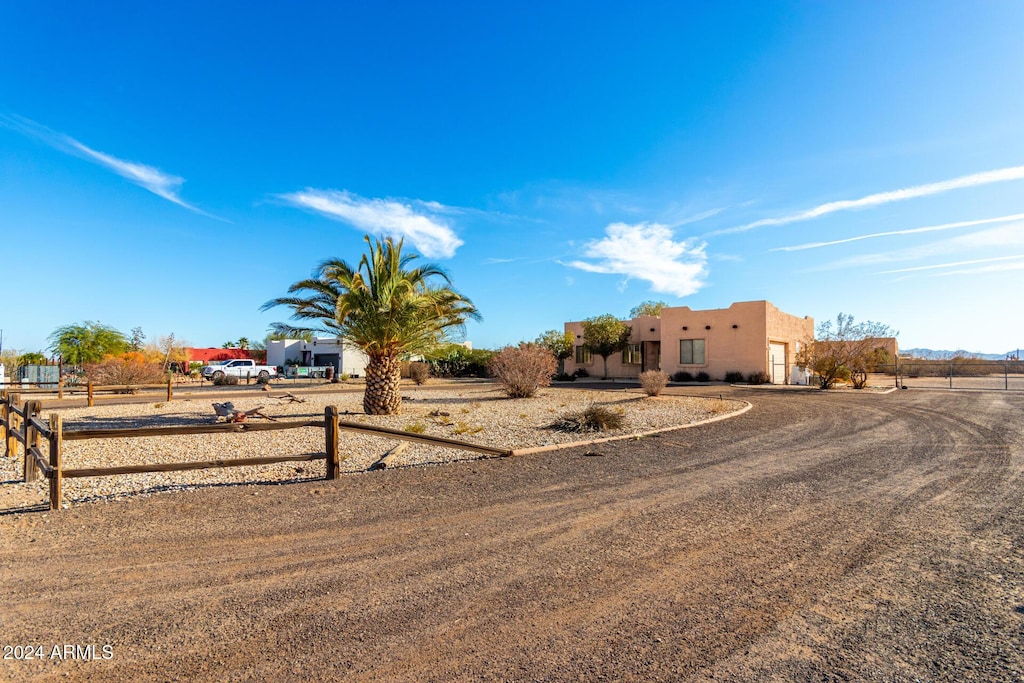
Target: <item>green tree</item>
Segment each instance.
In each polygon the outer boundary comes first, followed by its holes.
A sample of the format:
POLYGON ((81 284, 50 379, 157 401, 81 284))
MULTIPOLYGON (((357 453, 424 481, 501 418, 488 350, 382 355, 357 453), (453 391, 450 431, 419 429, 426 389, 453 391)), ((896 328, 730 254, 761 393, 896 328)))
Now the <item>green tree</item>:
POLYGON ((574 348, 575 339, 573 333, 555 330, 548 330, 539 335, 534 343, 546 349, 552 353, 558 362, 558 374, 564 374, 564 361, 572 355, 574 348))
POLYGON ((127 351, 129 344, 123 333, 114 328, 97 322, 87 321, 82 323, 66 325, 58 328, 48 337, 51 343, 49 348, 52 352, 61 356, 64 363, 74 365, 100 362, 106 355, 117 355, 127 351))
POLYGON ((636 318, 642 316, 660 316, 662 309, 667 305, 665 302, 648 300, 641 303, 631 309, 630 314, 630 318, 636 318))
POLYGON ((240 337, 237 343, 237 348, 245 350, 245 349, 249 349, 250 345, 250 341, 246 337, 242 336, 244 337, 240 337))
POLYGON ((610 314, 606 314, 587 319, 582 321, 584 346, 592 353, 601 356, 604 362, 604 379, 607 378, 607 358, 614 353, 623 351, 628 344, 631 334, 631 327, 610 314))
POLYGON ((876 365, 883 362, 886 354, 879 344, 879 338, 894 337, 897 333, 885 324, 871 321, 856 323, 852 315, 839 313, 834 325, 832 321, 825 321, 818 325, 816 339, 806 340, 796 357, 797 366, 817 375, 820 389, 833 388, 837 382, 849 380, 857 390, 866 386, 869 371, 873 371, 876 365))
POLYGON ((401 411, 401 356, 426 353, 445 341, 452 331, 463 329, 466 319, 480 320, 480 315, 471 301, 452 287, 448 274, 436 264, 411 265, 419 255, 403 251, 404 240, 395 243, 392 238, 374 239, 366 235, 368 250, 355 268, 339 258, 321 262, 311 278, 294 283, 289 289, 290 296, 276 298, 263 305, 262 311, 282 304, 293 309, 292 319, 312 323, 315 327, 275 323, 274 330, 280 332, 323 331, 348 341, 364 352, 369 359, 363 405, 367 414, 395 414, 401 411))
POLYGON ((17 357, 17 366, 36 365, 47 364, 47 358, 42 352, 27 352, 17 357))
POLYGON ((142 328, 137 326, 132 329, 128 344, 130 351, 138 351, 142 349, 146 336, 143 331, 142 328))

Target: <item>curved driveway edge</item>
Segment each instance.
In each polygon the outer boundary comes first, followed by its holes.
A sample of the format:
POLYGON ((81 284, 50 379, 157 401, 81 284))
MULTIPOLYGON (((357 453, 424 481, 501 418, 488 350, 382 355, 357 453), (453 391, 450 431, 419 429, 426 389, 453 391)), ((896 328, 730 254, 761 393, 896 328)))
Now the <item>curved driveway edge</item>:
POLYGON ((749 402, 736 399, 728 399, 744 403, 743 407, 735 411, 689 424, 665 427, 640 433, 621 435, 596 439, 542 446, 514 449, 508 454, 512 456, 527 455, 579 447, 595 444, 611 442, 629 439, 637 439, 660 433, 696 427, 736 417, 752 409, 754 405, 749 402))

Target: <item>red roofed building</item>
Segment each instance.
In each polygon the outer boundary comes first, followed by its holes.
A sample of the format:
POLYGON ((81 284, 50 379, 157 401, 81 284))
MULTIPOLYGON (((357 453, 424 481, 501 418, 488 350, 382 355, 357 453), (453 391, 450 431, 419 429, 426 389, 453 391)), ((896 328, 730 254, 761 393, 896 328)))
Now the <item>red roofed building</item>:
POLYGON ((190 347, 186 349, 189 362, 200 362, 204 364, 234 359, 247 359, 254 358, 249 349, 235 348, 192 348, 190 347))

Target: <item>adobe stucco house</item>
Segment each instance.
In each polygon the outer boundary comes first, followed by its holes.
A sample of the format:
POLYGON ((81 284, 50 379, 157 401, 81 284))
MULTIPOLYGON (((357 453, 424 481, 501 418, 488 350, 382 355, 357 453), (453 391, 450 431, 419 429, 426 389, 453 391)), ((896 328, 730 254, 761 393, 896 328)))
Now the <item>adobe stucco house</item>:
MULTIPOLYGON (((661 370, 671 375, 682 370, 695 375, 704 371, 714 380, 722 380, 727 372, 741 372, 744 376, 761 371, 766 372, 774 384, 807 383, 802 373, 794 364, 799 347, 814 336, 814 320, 810 317, 799 317, 785 313, 767 301, 736 302, 725 309, 693 310, 688 307, 664 307, 659 317, 643 316, 625 322, 632 327, 631 346, 624 351, 608 357, 608 378, 634 378, 646 370, 661 370)), ((576 338, 575 354, 564 364, 567 374, 583 367, 592 376, 600 377, 603 373, 602 357, 589 354, 583 347, 583 327, 581 322, 567 322, 563 328, 576 338)))

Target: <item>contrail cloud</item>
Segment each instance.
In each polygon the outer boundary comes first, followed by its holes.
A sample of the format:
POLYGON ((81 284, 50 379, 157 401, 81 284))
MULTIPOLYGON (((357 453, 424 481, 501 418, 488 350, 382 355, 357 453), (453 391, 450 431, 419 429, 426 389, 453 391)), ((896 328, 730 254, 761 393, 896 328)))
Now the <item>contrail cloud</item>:
POLYGON ((900 230, 875 233, 851 237, 838 240, 808 243, 799 245, 773 248, 769 251, 798 251, 842 244, 883 237, 924 233, 948 230, 965 227, 1005 222, 1024 219, 1024 212, 1000 217, 957 222, 900 230))
POLYGON ((980 264, 1024 259, 1024 254, 1017 255, 968 260, 948 263, 881 271, 876 274, 890 274, 914 272, 980 264))
POLYGON ((743 225, 714 232, 710 235, 738 233, 766 226, 778 226, 812 219, 840 211, 872 207, 910 199, 944 193, 949 191, 1001 182, 1024 179, 1024 165, 973 174, 939 182, 873 194, 858 199, 834 201, 800 212, 781 217, 762 219, 743 225))

